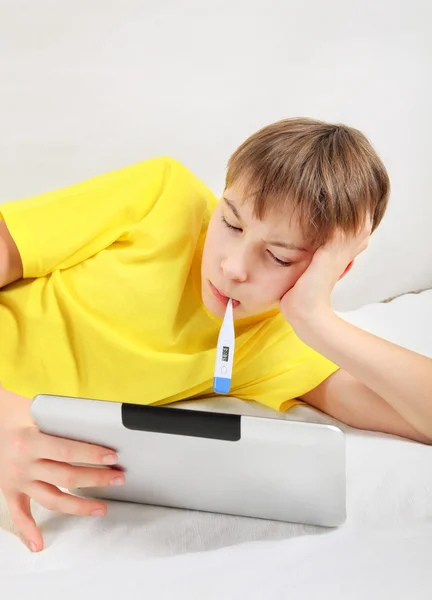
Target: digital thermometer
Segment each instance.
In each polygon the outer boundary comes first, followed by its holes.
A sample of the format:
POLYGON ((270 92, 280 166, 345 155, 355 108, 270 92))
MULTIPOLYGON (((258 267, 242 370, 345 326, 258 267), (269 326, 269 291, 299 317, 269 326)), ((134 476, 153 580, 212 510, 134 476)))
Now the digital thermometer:
POLYGON ((224 394, 230 392, 234 353, 235 341, 235 334, 233 312, 233 305, 231 297, 228 302, 223 322, 219 334, 217 348, 213 388, 215 393, 224 394))

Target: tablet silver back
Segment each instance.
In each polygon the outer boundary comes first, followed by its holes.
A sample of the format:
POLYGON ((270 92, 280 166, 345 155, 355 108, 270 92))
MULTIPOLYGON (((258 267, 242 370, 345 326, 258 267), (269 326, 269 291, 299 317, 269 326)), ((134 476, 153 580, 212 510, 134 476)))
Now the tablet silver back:
POLYGON ((294 421, 162 407, 145 406, 39 394, 32 402, 32 415, 40 430, 49 434, 102 445, 115 450, 119 457, 119 467, 125 471, 126 484, 120 487, 84 488, 72 491, 80 495, 149 504, 325 526, 337 526, 344 522, 346 514, 345 437, 336 426, 294 421))

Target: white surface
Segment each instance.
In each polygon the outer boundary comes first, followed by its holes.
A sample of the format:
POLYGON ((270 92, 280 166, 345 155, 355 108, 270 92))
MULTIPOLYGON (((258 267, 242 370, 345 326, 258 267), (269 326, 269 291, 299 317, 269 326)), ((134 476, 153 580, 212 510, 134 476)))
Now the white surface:
POLYGON ((337 308, 349 308, 432 285, 432 247, 429 230, 432 219, 430 154, 432 89, 432 3, 424 0, 305 1, 223 0, 204 4, 198 0, 166 0, 160 3, 138 0, 77 0, 73 2, 0 0, 0 201, 30 195, 68 184, 154 156, 169 154, 186 164, 220 196, 222 189, 228 155, 253 131, 278 119, 299 115, 344 122, 366 132, 388 166, 393 188, 390 210, 369 249, 349 275, 339 284, 333 299, 337 308))
MULTIPOLYGON (((387 435, 365 432, 342 426, 347 433, 347 523, 337 530, 145 506, 111 503, 108 517, 100 520, 76 518, 51 514, 39 507, 34 511, 43 528, 47 549, 33 556, 11 532, 10 522, 4 508, 0 513, 3 530, 0 534, 0 594, 15 600, 28 597, 69 600, 114 597, 124 593, 132 600, 136 598, 221 598, 276 599, 290 597, 298 599, 332 598, 380 600, 430 599, 432 587, 430 561, 432 554, 432 447, 387 435)), ((369 306, 345 315, 347 319, 432 357, 432 290, 418 295, 407 295, 388 304, 369 306)), ((265 407, 228 398, 221 398, 205 403, 187 403, 188 408, 216 409, 254 414, 269 414, 265 407)), ((299 407, 280 417, 321 422, 337 422, 312 409, 299 407)))
POLYGON ((33 570, 21 578, 9 574, 2 576, 2 589, 10 592, 10 599, 31 598, 73 600, 126 598, 130 600, 141 600, 145 598, 169 600, 238 600, 243 598, 265 600, 284 600, 291 597, 297 600, 407 600, 430 600, 432 585, 430 562, 432 551, 432 525, 430 521, 405 527, 353 533, 345 530, 270 543, 262 542, 200 554, 188 554, 167 559, 141 560, 137 552, 132 558, 121 556, 122 549, 118 547, 118 556, 107 561, 90 561, 78 570, 67 563, 62 570, 50 570, 42 574, 33 570))

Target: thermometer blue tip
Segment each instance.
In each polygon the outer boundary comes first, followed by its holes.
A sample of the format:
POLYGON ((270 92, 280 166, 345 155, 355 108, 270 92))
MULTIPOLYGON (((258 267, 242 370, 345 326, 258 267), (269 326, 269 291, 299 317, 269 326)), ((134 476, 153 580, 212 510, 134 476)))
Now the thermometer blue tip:
POLYGON ((215 393, 221 394, 225 394, 229 392, 230 391, 231 383, 231 379, 229 378, 217 377, 214 378, 213 388, 215 393))

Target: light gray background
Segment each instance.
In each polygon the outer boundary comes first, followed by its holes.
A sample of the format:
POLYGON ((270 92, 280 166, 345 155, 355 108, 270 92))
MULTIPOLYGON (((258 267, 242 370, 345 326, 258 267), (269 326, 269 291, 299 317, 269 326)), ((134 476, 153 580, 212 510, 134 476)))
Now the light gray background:
POLYGON ((405 292, 432 286, 431 120, 432 92, 432 4, 423 0, 344 1, 220 0, 212 4, 195 0, 151 2, 140 0, 0 0, 0 202, 46 191, 157 155, 168 154, 185 163, 219 195, 223 187, 226 159, 251 132, 278 119, 299 115, 346 123, 364 131, 380 153, 390 173, 393 190, 389 212, 367 251, 333 295, 335 308, 346 309, 405 292))

